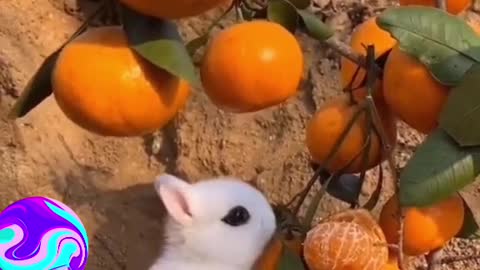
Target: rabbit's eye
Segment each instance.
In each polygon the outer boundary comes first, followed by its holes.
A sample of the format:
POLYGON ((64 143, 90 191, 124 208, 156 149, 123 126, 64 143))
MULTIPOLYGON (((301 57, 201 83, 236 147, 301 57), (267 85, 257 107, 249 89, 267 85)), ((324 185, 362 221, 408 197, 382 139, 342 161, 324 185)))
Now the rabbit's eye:
POLYGON ((226 216, 222 218, 222 221, 232 226, 239 226, 245 224, 249 221, 250 217, 248 210, 241 206, 237 206, 233 208, 232 208, 226 216))

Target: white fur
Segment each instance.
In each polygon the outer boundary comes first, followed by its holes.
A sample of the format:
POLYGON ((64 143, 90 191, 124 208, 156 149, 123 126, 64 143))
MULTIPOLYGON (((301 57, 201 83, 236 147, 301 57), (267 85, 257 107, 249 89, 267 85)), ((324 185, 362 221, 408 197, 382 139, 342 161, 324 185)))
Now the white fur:
POLYGON ((171 175, 162 175, 155 181, 155 187, 160 197, 166 206, 169 216, 166 226, 166 242, 163 252, 154 264, 149 270, 250 270, 272 236, 276 227, 274 214, 268 202, 262 193, 251 186, 237 179, 226 177, 206 180, 193 184, 189 184, 171 175), (245 207, 251 215, 250 221, 245 225, 234 227, 228 225, 221 221, 230 209, 239 205, 245 207))

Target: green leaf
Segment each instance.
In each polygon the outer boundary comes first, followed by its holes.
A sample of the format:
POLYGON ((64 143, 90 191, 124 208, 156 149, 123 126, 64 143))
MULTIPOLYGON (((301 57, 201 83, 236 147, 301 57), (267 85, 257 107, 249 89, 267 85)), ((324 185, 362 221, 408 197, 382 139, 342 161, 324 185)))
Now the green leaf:
POLYGON ((386 9, 377 19, 377 24, 383 29, 389 32, 392 36, 398 40, 400 49, 420 60, 430 71, 433 77, 441 83, 445 85, 453 86, 458 84, 462 79, 464 75, 473 64, 480 61, 480 38, 474 31, 465 21, 458 17, 433 7, 419 6, 404 6, 386 9))
POLYGON ((298 13, 302 19, 304 25, 307 31, 306 31, 308 35, 315 39, 320 41, 324 41, 328 39, 336 33, 315 15, 307 11, 301 10, 297 10, 298 13))
POLYGON ((460 238, 469 239, 480 239, 480 227, 472 210, 473 209, 479 209, 480 205, 479 200, 472 195, 465 193, 460 193, 464 203, 465 211, 464 222, 462 228, 456 237, 460 238))
POLYGON ((308 8, 311 4, 311 0, 289 0, 296 8, 300 9, 304 9, 308 8))
POLYGON ((480 147, 472 148, 462 148, 447 134, 442 129, 438 129, 431 134, 426 139, 417 149, 413 157, 409 160, 400 177, 400 199, 401 205, 419 207, 428 206, 432 204, 448 198, 453 194, 474 181, 476 176, 480 174, 480 147))
POLYGON ((480 64, 475 64, 466 74, 461 83, 454 89, 450 92, 449 96, 440 116, 439 124, 447 133, 455 139, 460 146, 476 146, 480 145, 480 91, 478 91, 478 87, 480 84, 480 64))
POLYGON ((17 118, 25 116, 27 114, 53 93, 53 89, 51 79, 52 73, 61 50, 70 42, 86 30, 90 21, 104 9, 100 9, 88 18, 85 21, 60 47, 45 59, 29 81, 18 99, 9 113, 9 118, 17 118))
POLYGON ((305 270, 305 267, 301 258, 283 243, 283 250, 282 255, 279 262, 278 269, 276 270, 305 270))
POLYGON ((186 80, 195 86, 199 87, 201 83, 195 71, 195 67, 191 58, 178 31, 177 25, 172 21, 145 16, 121 4, 123 22, 123 26, 125 31, 131 48, 135 51, 142 57, 158 67, 176 76, 186 80))
POLYGON ((291 32, 293 32, 296 30, 298 23, 298 17, 296 9, 293 5, 286 0, 269 0, 267 8, 267 19, 273 22, 275 22, 281 25, 287 29, 291 32))
POLYGON ((52 88, 51 77, 56 61, 60 52, 60 49, 57 49, 54 53, 47 57, 23 90, 19 98, 15 103, 9 114, 9 117, 14 118, 23 117, 42 102, 49 96, 52 94, 53 90, 52 88))

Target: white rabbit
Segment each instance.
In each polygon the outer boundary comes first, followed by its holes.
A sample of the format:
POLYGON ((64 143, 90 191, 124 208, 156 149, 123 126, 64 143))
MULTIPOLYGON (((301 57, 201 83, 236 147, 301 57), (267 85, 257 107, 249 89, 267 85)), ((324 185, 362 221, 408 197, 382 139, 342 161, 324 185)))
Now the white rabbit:
POLYGON ((166 174, 158 177, 155 183, 155 188, 166 208, 169 215, 166 225, 166 239, 164 251, 149 270, 250 270, 273 235, 276 228, 275 216, 271 207, 262 193, 248 184, 237 179, 228 177, 211 179, 190 184, 174 176, 166 174))

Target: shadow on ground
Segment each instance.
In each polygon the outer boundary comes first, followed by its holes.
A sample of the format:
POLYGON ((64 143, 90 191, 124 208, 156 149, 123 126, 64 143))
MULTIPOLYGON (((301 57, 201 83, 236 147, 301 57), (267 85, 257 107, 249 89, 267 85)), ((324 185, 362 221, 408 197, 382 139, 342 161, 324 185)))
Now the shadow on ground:
POLYGON ((160 252, 163 232, 163 222, 165 215, 165 210, 151 184, 140 184, 116 191, 106 191, 99 187, 102 182, 113 176, 108 173, 94 168, 79 166, 71 170, 64 179, 51 179, 56 191, 64 195, 63 202, 73 208, 83 212, 90 211, 89 215, 94 215, 89 220, 97 221, 95 232, 90 234, 90 245, 89 268, 116 269, 139 270, 148 269, 160 252), (103 259, 110 257, 115 265, 104 264, 103 259))

